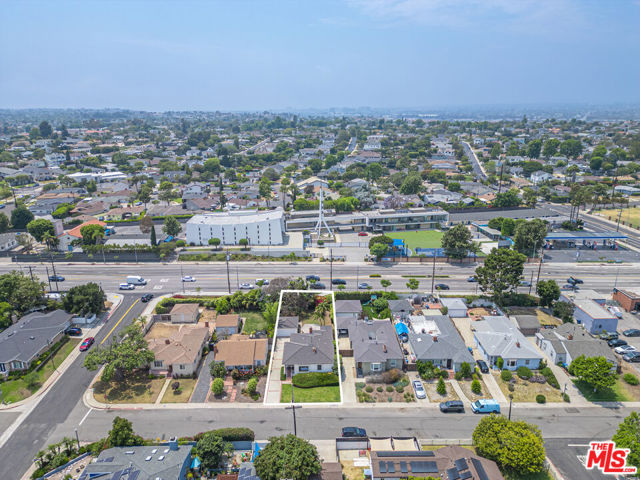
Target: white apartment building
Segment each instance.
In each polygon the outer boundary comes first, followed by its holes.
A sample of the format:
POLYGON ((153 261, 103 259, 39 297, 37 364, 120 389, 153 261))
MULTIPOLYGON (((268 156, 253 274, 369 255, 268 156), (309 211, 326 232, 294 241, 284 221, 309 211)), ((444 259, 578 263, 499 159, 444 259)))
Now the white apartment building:
POLYGON ((241 239, 246 238, 250 245, 280 245, 284 243, 283 234, 285 226, 283 210, 279 209, 271 211, 235 211, 196 215, 189 220, 186 225, 186 240, 188 244, 201 245, 207 245, 210 238, 219 238, 222 245, 238 245, 241 239))

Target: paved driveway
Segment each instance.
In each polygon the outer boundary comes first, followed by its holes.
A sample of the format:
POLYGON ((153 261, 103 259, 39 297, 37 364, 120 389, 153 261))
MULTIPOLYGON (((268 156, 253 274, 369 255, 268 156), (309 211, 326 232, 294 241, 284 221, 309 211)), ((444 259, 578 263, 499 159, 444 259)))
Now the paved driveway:
POLYGON ((280 403, 281 387, 280 373, 282 362, 284 346, 289 340, 288 338, 276 338, 274 345, 274 349, 270 367, 270 376, 268 385, 266 386, 265 403, 280 403))
POLYGON ((205 403, 210 387, 212 378, 211 377, 209 366, 210 360, 213 360, 213 355, 208 354, 203 357, 197 382, 191 397, 190 403, 205 403))

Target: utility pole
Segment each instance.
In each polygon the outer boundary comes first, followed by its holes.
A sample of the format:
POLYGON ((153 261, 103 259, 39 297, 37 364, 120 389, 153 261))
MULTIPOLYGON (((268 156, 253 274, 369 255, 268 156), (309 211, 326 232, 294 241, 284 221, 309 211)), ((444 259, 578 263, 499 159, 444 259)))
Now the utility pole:
POLYGON ((180 268, 180 272, 182 287, 183 295, 185 292, 185 285, 183 273, 183 267, 181 263, 180 268))
POLYGON ((56 283, 56 291, 60 292, 59 291, 58 278, 55 270, 55 266, 53 261, 53 257, 51 256, 52 269, 55 283, 56 283))
POLYGON ((512 404, 513 394, 509 394, 509 408, 508 419, 511 420, 511 414, 512 404))
POLYGON ((498 194, 500 194, 501 193, 502 181, 504 165, 505 161, 501 162, 501 167, 500 171, 499 184, 498 194))
POLYGON ((356 269, 357 279, 356 278, 357 282, 356 280, 357 285, 359 285, 359 268, 357 265, 356 269))
POLYGON ((47 278, 49 285, 49 291, 52 291, 52 289, 50 277, 49 273, 48 268, 49 267, 45 266, 46 270, 47 278))
POLYGON ((539 267, 537 277, 536 284, 536 286, 539 282, 541 271, 541 269, 543 261, 543 256, 541 255, 539 262, 539 267))
POLYGON ((619 229, 621 218, 622 213, 623 209, 621 205, 620 211, 618 216, 616 232, 619 232, 619 229))
POLYGON ((236 288, 239 288, 240 283, 239 283, 238 266, 237 264, 236 267, 236 283, 238 287, 236 288))
POLYGON ((30 265, 28 266, 31 280, 34 281, 33 272, 32 273, 32 268, 30 265))
POLYGON ((104 250, 104 244, 102 244, 102 252, 103 260, 103 264, 106 264, 106 262, 104 250))
POLYGON ((435 294, 434 293, 435 279, 436 257, 436 251, 434 248, 433 253, 433 257, 432 276, 431 295, 435 294))
POLYGON ((285 408, 292 410, 293 417, 294 435, 297 436, 297 426, 296 415, 295 411, 296 409, 297 408, 303 408, 299 406, 297 407, 296 406, 294 402, 294 396, 293 391, 294 387, 292 382, 291 385, 291 406, 285 408))
POLYGON ((80 448, 80 445, 78 433, 78 429, 77 428, 73 429, 75 430, 75 434, 77 442, 78 448, 80 448))
POLYGON ((534 270, 533 272, 532 270, 531 274, 531 278, 529 288, 529 295, 531 295, 533 283, 534 270))
POLYGON ((226 267, 227 273, 228 289, 228 293, 231 294, 230 282, 229 265, 229 253, 227 248, 226 259, 226 267))
POLYGON ((332 286, 333 284, 332 279, 333 281, 332 271, 333 257, 332 252, 332 248, 330 248, 330 288, 332 291, 332 286))

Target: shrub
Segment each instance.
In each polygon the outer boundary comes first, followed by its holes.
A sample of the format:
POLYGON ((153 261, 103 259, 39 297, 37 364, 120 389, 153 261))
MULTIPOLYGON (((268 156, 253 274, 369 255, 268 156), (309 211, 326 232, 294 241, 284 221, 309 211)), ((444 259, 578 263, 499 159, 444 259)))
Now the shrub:
POLYGON ((512 372, 508 370, 502 370, 501 373, 501 379, 506 382, 510 381, 513 377, 512 372))
POLYGON ((381 386, 378 386, 376 389, 377 392, 383 392, 384 390, 385 389, 381 386))
POLYGON ((224 389, 224 381, 220 378, 216 378, 212 383, 212 389, 213 393, 217 396, 219 396, 223 393, 224 389))
POLYGON ((246 388, 249 393, 249 394, 253 395, 256 391, 257 387, 257 379, 254 377, 248 381, 247 386, 246 388))
POLYGON ((383 383, 387 384, 391 384, 395 383, 402 378, 403 374, 402 373, 399 369, 391 369, 387 371, 385 371, 382 375, 382 379, 383 383))
POLYGON ((462 372, 459 371, 454 374, 454 376, 455 380, 459 381, 463 379, 463 377, 462 372))
POLYGON ((496 361, 496 366, 499 368, 497 369, 502 369, 504 364, 504 361, 502 357, 498 357, 496 361))
POLYGON ((390 393, 394 391, 394 387, 392 385, 389 385, 386 387, 386 391, 390 393))
POLYGON ((329 372, 325 373, 319 372, 310 372, 308 373, 300 373, 293 376, 292 381, 293 385, 299 388, 310 388, 322 386, 339 386, 339 379, 337 375, 329 372))
POLYGON ((459 371, 464 378, 471 378, 472 374, 472 370, 471 365, 467 362, 462 362, 460 366, 460 370, 459 371))
POLYGON ((567 393, 563 393, 563 398, 564 402, 570 403, 570 399, 568 394, 567 393))
POLYGON ((448 307, 446 306, 442 306, 440 310, 442 315, 447 315, 448 313, 448 307))
POLYGON ((508 388, 508 389, 510 392, 514 392, 515 390, 515 385, 513 383, 509 383, 508 388))
POLYGON ((369 393, 373 392, 373 387, 371 385, 367 385, 365 389, 367 393, 369 393))
POLYGON ((471 388, 472 392, 476 394, 480 394, 482 390, 481 391, 481 386, 480 382, 476 379, 474 379, 471 384, 471 388))
POLYGON ((530 369, 528 367, 522 366, 517 368, 517 374, 521 379, 526 380, 530 379, 532 377, 532 373, 530 369))
POLYGON ((632 385, 634 386, 639 384, 640 380, 634 375, 630 373, 627 373, 623 375, 623 379, 627 384, 632 385))
POLYGON ((226 374, 226 370, 224 361, 212 361, 210 364, 210 372, 212 377, 217 378, 224 378, 226 374))
POLYGON ((446 395, 446 386, 444 381, 442 377, 440 377, 438 381, 437 388, 437 393, 441 395, 446 395))
POLYGON ((561 388, 557 379, 552 371, 549 367, 544 367, 546 368, 541 369, 540 373, 544 376, 548 384, 557 389, 561 388))
POLYGON ((172 383, 171 387, 174 391, 179 389, 180 387, 180 383, 177 381, 172 383))
POLYGON ((399 393, 403 393, 405 388, 404 386, 400 385, 399 385, 395 387, 396 392, 399 393))
POLYGON ((542 404, 546 403, 546 399, 545 395, 541 394, 537 394, 539 395, 536 395, 536 402, 540 404, 542 404))
POLYGON ((280 379, 281 381, 285 381, 286 379, 285 369, 284 366, 281 366, 280 373, 280 379))
POLYGON ((202 432, 197 434, 193 437, 193 441, 198 441, 201 437, 207 433, 213 433, 221 437, 225 441, 231 442, 234 441, 253 441, 255 438, 255 434, 251 429, 244 427, 230 427, 226 428, 222 428, 206 432, 202 432))

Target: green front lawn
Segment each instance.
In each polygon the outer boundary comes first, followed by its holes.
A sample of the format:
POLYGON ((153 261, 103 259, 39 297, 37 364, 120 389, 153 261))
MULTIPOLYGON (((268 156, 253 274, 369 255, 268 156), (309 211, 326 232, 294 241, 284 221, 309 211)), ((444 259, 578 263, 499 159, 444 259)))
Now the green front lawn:
POLYGON ((405 245, 412 249, 417 247, 424 248, 441 248, 442 238, 445 233, 438 231, 401 231, 397 232, 384 232, 385 235, 394 239, 404 239, 405 245))
POLYGON ((267 327, 267 323, 260 312, 239 312, 240 316, 244 318, 244 323, 242 333, 249 334, 255 331, 266 331, 267 327))
POLYGON ((573 379, 573 382, 587 400, 591 402, 615 402, 632 401, 634 400, 625 387, 620 379, 618 378, 615 384, 611 388, 594 392, 592 387, 591 387, 582 381, 573 379))
POLYGON ((105 383, 98 381, 94 384, 94 395, 95 399, 102 403, 154 403, 158 396, 166 380, 165 377, 150 378, 150 376, 142 371, 131 374, 122 381, 112 380, 111 382, 105 383))
POLYGON ((42 385, 52 374, 55 370, 54 365, 57 368, 83 339, 79 338, 71 338, 59 349, 53 357, 53 363, 50 358, 36 374, 38 381, 36 386, 29 388, 23 378, 15 380, 11 380, 0 384, 3 393, 4 399, 6 403, 14 403, 30 396, 38 391, 42 385))
POLYGON ((163 397, 160 403, 186 403, 188 402, 197 382, 197 379, 184 378, 172 380, 163 397), (178 381, 180 385, 178 391, 172 389, 172 384, 178 381))
MULTIPOLYGON (((340 390, 339 386, 330 386, 328 387, 324 387, 302 388, 294 387, 294 402, 300 403, 341 402, 340 394, 340 390)), ((291 403, 291 384, 283 384, 281 394, 281 403, 291 403)))

